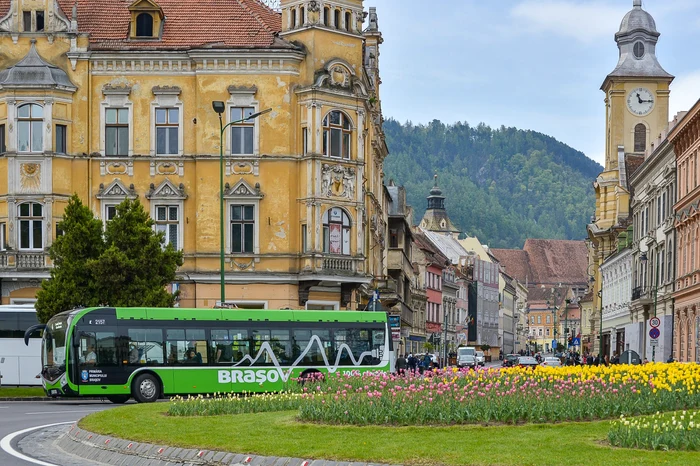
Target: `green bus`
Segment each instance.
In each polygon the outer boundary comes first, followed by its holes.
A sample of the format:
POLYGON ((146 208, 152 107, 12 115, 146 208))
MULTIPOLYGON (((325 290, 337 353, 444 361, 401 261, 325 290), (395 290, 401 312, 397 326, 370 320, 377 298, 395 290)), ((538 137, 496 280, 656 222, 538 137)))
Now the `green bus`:
POLYGON ((139 402, 152 402, 163 396, 225 392, 280 392, 292 383, 329 373, 355 371, 392 371, 394 358, 388 319, 386 312, 276 310, 149 308, 119 308, 103 307, 74 310, 54 315, 47 324, 30 328, 24 336, 42 327, 42 384, 48 396, 55 397, 99 396, 121 404, 132 397, 139 402))

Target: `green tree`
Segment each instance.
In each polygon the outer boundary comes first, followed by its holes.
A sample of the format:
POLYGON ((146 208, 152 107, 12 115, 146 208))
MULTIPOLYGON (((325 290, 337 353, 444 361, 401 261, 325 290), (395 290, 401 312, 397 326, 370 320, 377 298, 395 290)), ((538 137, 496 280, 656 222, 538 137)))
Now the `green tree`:
POLYGON ((183 255, 169 244, 163 248, 164 234, 154 232, 152 221, 139 201, 126 200, 116 207, 117 216, 108 222, 103 236, 101 220, 95 218, 89 208, 83 205, 77 196, 73 196, 66 209, 64 219, 58 226, 65 232, 49 250, 55 267, 51 272, 51 279, 43 282, 36 305, 42 323, 58 312, 82 306, 138 306, 171 307, 176 296, 167 292, 165 286, 174 280, 177 268, 183 263, 183 255))
POLYGON ((54 266, 51 270, 49 280, 44 280, 37 295, 36 307, 39 320, 45 322, 56 313, 75 308, 97 305, 93 292, 94 288, 91 274, 87 267, 88 261, 98 258, 104 250, 104 244, 102 236, 102 222, 95 218, 91 210, 81 202, 77 195, 73 195, 64 212, 64 219, 58 223, 58 227, 64 234, 58 237, 48 251, 54 266))

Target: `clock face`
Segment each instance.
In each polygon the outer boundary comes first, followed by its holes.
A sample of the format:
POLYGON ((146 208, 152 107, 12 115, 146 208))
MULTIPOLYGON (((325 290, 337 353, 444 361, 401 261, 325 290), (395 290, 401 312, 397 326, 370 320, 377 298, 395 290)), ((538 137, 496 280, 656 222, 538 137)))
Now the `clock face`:
POLYGON ((640 116, 648 115, 654 106, 654 97, 651 91, 645 88, 640 87, 632 90, 628 95, 627 102, 628 109, 634 114, 640 116))

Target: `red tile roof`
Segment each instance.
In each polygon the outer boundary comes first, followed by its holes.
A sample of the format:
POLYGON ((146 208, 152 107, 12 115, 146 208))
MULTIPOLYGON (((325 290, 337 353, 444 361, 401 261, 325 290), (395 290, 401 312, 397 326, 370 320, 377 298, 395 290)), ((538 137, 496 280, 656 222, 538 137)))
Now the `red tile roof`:
POLYGON ((539 284, 586 284, 588 276, 586 272, 588 264, 588 251, 584 241, 540 239, 527 239, 523 248, 528 254, 530 266, 536 278, 533 282, 539 284))
MULTIPOLYGON (((156 0, 157 5, 161 7, 165 18, 161 40, 129 40, 129 27, 131 15, 128 9, 134 0, 78 0, 77 17, 79 31, 89 33, 90 48, 98 50, 114 50, 147 49, 153 50, 198 48, 202 47, 221 48, 261 48, 278 47, 291 48, 291 44, 277 37, 281 29, 281 15, 272 10, 258 0, 156 0)), ((75 0, 57 0, 66 17, 70 18, 75 0)), ((0 0, 0 12, 4 3, 9 4, 8 0, 0 0)))
POLYGON ((532 283, 535 278, 530 266, 529 258, 527 252, 519 249, 490 249, 489 252, 494 256, 501 266, 505 267, 505 273, 512 277, 517 279, 521 284, 532 283))

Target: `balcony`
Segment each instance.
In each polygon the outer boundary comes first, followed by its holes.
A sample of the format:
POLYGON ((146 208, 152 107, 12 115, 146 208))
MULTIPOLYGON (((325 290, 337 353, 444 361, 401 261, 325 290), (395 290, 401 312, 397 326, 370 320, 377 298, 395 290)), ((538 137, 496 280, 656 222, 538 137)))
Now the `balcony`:
POLYGON ((653 289, 643 286, 639 286, 632 289, 632 301, 639 301, 639 304, 650 304, 653 298, 653 289))
POLYGON ((44 269, 48 267, 48 253, 42 252, 30 253, 11 251, 2 251, 0 254, 0 269, 33 270, 44 269))
POLYGON ((328 257, 323 259, 323 265, 322 267, 324 271, 331 271, 345 273, 355 273, 355 261, 351 258, 328 257))
POLYGON ((413 268, 410 262, 403 249, 399 248, 390 248, 388 252, 387 269, 391 271, 398 270, 402 271, 406 277, 411 277, 413 274, 413 268))

